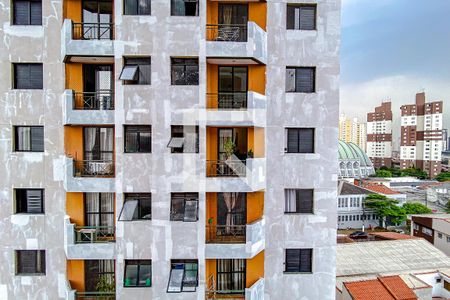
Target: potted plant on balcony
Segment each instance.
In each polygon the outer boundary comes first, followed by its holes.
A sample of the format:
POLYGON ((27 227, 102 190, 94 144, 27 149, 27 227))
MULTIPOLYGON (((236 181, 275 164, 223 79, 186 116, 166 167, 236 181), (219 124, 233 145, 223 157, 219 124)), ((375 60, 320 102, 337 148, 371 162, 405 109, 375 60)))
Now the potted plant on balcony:
POLYGON ((249 149, 247 154, 247 158, 253 158, 254 157, 254 153, 252 149, 249 149))
POLYGON ((228 138, 225 142, 223 146, 226 158, 226 160, 228 160, 232 158, 230 157, 234 154, 235 150, 235 146, 236 147, 231 138, 228 138))
POLYGON ((115 297, 110 295, 115 292, 115 283, 114 279, 110 280, 109 280, 107 276, 103 275, 104 276, 100 276, 98 281, 95 287, 97 292, 99 292, 100 295, 98 299, 105 300, 114 299, 115 297))

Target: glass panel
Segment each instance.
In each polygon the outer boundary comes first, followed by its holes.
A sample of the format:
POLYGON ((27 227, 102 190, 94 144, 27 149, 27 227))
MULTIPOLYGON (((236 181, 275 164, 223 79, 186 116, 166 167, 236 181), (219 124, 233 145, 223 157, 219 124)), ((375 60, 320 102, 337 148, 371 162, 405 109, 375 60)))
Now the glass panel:
POLYGON ((172 269, 170 275, 169 283, 168 285, 167 292, 181 292, 182 290, 182 286, 184 273, 184 269, 180 268, 181 269, 172 269))
POLYGON ((140 199, 140 208, 139 219, 151 219, 151 200, 149 199, 143 198, 145 199, 140 199))
POLYGON ((129 66, 125 65, 123 68, 119 78, 121 80, 136 81, 137 79, 138 70, 138 66, 132 65, 133 66, 129 66))
POLYGON ((121 212, 119 216, 119 221, 129 221, 138 219, 138 200, 127 200, 124 204, 122 208, 121 212))
POLYGON ((138 265, 133 265, 127 264, 125 267, 125 271, 124 286, 137 286, 138 282, 138 265))
POLYGON ((244 92, 247 91, 247 68, 243 67, 235 67, 234 70, 233 90, 234 91, 244 92))
POLYGON ((198 201, 187 201, 185 202, 184 221, 187 222, 193 222, 197 221, 198 203, 198 201))
POLYGON ((231 67, 219 67, 219 86, 218 88, 219 92, 232 92, 233 90, 233 68, 231 67))
POLYGON ((291 68, 287 68, 286 71, 286 92, 295 92, 296 85, 295 84, 295 69, 291 68))
POLYGON ((176 137, 172 137, 170 141, 169 142, 168 147, 171 148, 179 148, 183 147, 184 139, 185 138, 176 137))
POLYGON ((141 264, 139 270, 139 286, 151 286, 151 265, 147 265, 141 264))

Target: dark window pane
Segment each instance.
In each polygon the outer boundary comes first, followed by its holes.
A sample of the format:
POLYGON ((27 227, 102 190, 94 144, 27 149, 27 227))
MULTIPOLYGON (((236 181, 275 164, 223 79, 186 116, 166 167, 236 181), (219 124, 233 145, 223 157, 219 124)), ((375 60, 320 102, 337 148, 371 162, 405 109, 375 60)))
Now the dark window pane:
POLYGON ((138 282, 138 265, 136 264, 126 264, 125 268, 124 285, 125 287, 130 286, 137 286, 138 282))
POLYGON ((296 129, 288 129, 288 133, 287 152, 290 153, 298 153, 299 151, 299 143, 298 130, 296 129))
POLYGON ((119 79, 123 80, 123 84, 127 84, 131 85, 132 84, 147 85, 151 84, 151 58, 149 57, 134 58, 130 57, 126 57, 124 60, 124 66, 121 73, 119 79))
POLYGON ((312 272, 312 249, 286 249, 285 272, 312 272))
POLYGON ((316 10, 316 6, 301 6, 300 8, 300 12, 299 21, 300 19, 299 25, 299 29, 302 30, 315 30, 315 26, 316 20, 315 22, 316 10))
POLYGON ((297 190, 297 212, 300 213, 313 213, 313 190, 311 189, 300 189, 302 190, 297 190))
POLYGON ((139 270, 139 280, 138 285, 141 286, 145 286, 150 287, 151 285, 151 264, 141 264, 139 270))
POLYGON ((151 13, 151 0, 124 0, 124 14, 127 15, 150 15, 151 13))
POLYGON ((125 125, 125 153, 147 153, 151 152, 151 126, 143 125, 135 126, 125 125))
POLYGON ((40 1, 31 1, 30 4, 30 24, 33 25, 42 25, 42 2, 40 1))
POLYGON ((14 63, 14 89, 42 89, 43 85, 43 71, 42 64, 35 63, 31 64, 23 63, 14 63))
POLYGON ((44 152, 44 145, 43 126, 36 126, 32 127, 26 126, 15 126, 14 129, 14 147, 15 151, 44 152))
POLYGON ((171 15, 174 16, 197 16, 198 14, 198 1, 194 0, 171 0, 171 15))
POLYGON ((315 79, 314 68, 297 68, 296 71, 296 92, 306 93, 310 93, 314 92, 315 88, 315 84, 314 83, 315 79))
POLYGON ((13 24, 16 25, 29 25, 30 23, 30 2, 28 1, 15 1, 13 2, 14 8, 14 20, 13 24))
POLYGON ((16 271, 18 275, 37 274, 45 274, 45 250, 16 250, 16 260, 17 262, 16 271))
POLYGON ((44 150, 44 128, 42 127, 31 127, 31 139, 32 151, 39 152, 43 152, 44 150))
POLYGON ((304 129, 300 129, 299 132, 299 138, 300 142, 299 147, 299 152, 302 153, 313 153, 314 151, 314 129, 308 128, 304 129))
POLYGON ((287 16, 286 23, 287 29, 296 29, 294 28, 295 20, 295 12, 296 6, 291 5, 287 5, 287 16))
POLYGON ((198 59, 171 58, 171 79, 172 85, 198 85, 199 76, 198 71, 199 70, 198 63, 198 59))

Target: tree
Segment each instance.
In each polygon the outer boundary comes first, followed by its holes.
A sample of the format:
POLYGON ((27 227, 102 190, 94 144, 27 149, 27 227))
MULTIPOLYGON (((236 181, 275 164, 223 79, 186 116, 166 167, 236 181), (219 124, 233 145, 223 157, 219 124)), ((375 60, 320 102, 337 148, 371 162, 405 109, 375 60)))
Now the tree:
POLYGON ((420 203, 406 203, 403 205, 403 209, 405 210, 406 215, 415 214, 425 214, 432 213, 432 210, 426 206, 420 203))
POLYGON ((386 221, 388 219, 395 224, 399 224, 403 222, 406 218, 405 210, 401 207, 398 206, 399 201, 392 199, 385 197, 387 196, 376 194, 369 194, 366 198, 364 203, 365 207, 374 210, 374 211, 380 219, 380 223, 381 227, 385 227, 386 221))
POLYGON ((449 200, 446 204, 445 209, 446 212, 449 213, 450 213, 450 202, 449 200))
POLYGON ((438 175, 437 175, 435 179, 440 182, 450 181, 450 172, 443 172, 438 175))
POLYGON ((376 171, 375 176, 378 177, 392 177, 392 172, 388 170, 379 169, 377 170, 376 171))
POLYGON ((416 177, 419 179, 426 179, 428 178, 428 174, 425 172, 419 169, 415 168, 408 168, 403 170, 402 169, 400 176, 402 177, 409 176, 416 177))

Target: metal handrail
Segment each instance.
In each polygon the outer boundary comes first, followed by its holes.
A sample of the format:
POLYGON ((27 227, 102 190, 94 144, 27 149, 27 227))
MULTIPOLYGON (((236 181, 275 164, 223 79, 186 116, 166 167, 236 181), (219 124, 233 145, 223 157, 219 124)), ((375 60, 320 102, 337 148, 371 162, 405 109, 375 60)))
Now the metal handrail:
POLYGON ((247 32, 248 28, 247 24, 206 24, 206 41, 216 41, 237 42, 247 42, 247 32))
POLYGON ((227 160, 208 160, 207 162, 206 175, 209 177, 236 177, 234 176, 242 177, 246 177, 246 160, 238 160, 234 159, 234 160, 229 159, 227 160))
POLYGON ((247 92, 220 92, 218 93, 207 93, 207 98, 208 108, 216 108, 221 110, 243 109, 247 108, 247 92))
POLYGON ((72 23, 72 38, 76 40, 113 40, 113 35, 114 23, 72 23))
POLYGON ((111 91, 87 92, 75 92, 73 102, 73 109, 78 110, 114 110, 114 93, 111 89, 111 91))
POLYGON ((246 239, 246 225, 206 225, 206 243, 217 243, 226 242, 245 243, 246 239))
POLYGON ((109 177, 114 176, 115 172, 115 165, 113 160, 78 160, 74 162, 74 177, 109 177))
POLYGON ((100 299, 103 300, 112 300, 116 299, 116 297, 115 292, 78 292, 78 291, 75 293, 76 299, 91 300, 89 299, 96 300, 100 299))
POLYGON ((76 226, 74 230, 75 230, 75 243, 96 243, 115 242, 115 226, 76 226))

